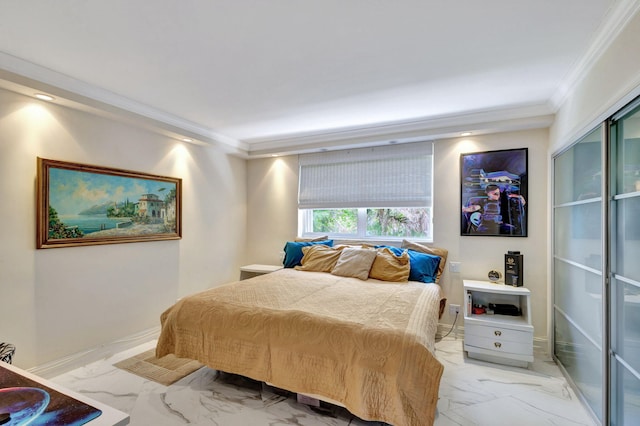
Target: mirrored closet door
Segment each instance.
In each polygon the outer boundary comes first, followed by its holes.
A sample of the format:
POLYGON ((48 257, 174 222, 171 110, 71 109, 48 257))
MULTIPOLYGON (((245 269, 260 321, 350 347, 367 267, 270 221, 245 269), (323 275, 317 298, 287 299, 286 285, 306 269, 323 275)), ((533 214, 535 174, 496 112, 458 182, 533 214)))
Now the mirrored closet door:
POLYGON ((638 424, 640 420, 640 106, 632 105, 613 118, 611 128, 611 235, 610 257, 611 279, 610 287, 611 313, 610 335, 611 341, 610 355, 611 381, 611 424, 616 425, 638 424))
POLYGON ((554 302, 553 306, 554 324, 554 353, 556 358, 597 417, 602 417, 603 347, 602 287, 603 275, 602 212, 603 208, 602 185, 602 130, 599 127, 554 159, 554 205, 553 209, 554 231, 554 302))
POLYGON ((570 147, 553 157, 553 343, 554 357, 584 402, 602 425, 635 425, 640 417, 640 98, 630 104, 570 147))

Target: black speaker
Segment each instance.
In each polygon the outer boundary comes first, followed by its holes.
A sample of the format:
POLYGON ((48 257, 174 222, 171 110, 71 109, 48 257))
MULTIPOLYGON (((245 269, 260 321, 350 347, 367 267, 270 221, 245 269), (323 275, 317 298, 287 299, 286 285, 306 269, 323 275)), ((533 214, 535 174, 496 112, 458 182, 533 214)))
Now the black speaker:
POLYGON ((505 256, 505 284, 508 285, 519 287, 523 286, 523 255, 521 255, 519 251, 509 251, 505 256))

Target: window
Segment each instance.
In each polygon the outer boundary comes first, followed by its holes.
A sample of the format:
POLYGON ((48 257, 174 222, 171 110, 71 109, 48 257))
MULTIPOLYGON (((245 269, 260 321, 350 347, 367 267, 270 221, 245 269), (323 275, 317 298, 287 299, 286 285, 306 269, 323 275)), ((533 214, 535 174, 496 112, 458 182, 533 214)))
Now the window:
POLYGON ((368 148, 362 148, 301 155, 299 159, 300 167, 299 195, 298 200, 300 234, 304 236, 328 235, 334 238, 355 239, 396 239, 409 238, 432 241, 432 195, 433 143, 421 142, 368 148))
POLYGON ((408 238, 430 240, 430 233, 431 223, 430 208, 359 208, 357 209, 308 209, 300 210, 303 226, 303 235, 330 235, 334 237, 366 239, 366 238, 379 239, 408 238))

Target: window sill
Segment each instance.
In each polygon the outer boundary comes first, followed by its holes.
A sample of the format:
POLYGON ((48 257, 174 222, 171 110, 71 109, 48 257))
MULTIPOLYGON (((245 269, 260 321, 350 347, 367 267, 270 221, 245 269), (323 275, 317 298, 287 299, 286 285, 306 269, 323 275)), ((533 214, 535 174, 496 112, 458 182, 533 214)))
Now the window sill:
MULTIPOLYGON (((346 244, 350 245, 357 244, 385 245, 396 245, 400 246, 403 240, 407 239, 405 240, 422 244, 429 244, 433 243, 433 240, 426 239, 410 238, 403 237, 399 238, 359 238, 355 237, 351 238, 346 237, 334 236, 329 235, 328 238, 333 240, 334 244, 346 244)), ((312 237, 310 236, 303 236, 304 237, 312 237)))

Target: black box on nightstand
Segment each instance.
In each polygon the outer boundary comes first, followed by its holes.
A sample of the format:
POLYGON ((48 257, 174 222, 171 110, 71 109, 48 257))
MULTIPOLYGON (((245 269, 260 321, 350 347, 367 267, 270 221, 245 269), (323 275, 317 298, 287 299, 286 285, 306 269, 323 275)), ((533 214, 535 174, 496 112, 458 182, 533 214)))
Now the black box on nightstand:
POLYGON ((505 256, 505 284, 518 287, 523 287, 523 255, 521 255, 519 251, 509 251, 505 256))

